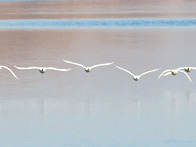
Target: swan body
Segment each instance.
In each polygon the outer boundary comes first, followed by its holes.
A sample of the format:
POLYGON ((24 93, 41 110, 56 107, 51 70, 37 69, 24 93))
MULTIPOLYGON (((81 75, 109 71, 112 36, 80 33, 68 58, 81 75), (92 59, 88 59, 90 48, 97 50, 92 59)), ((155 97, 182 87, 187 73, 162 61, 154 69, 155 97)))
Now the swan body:
POLYGON ((158 79, 163 76, 166 76, 171 75, 169 74, 175 75, 179 72, 184 73, 191 83, 192 83, 192 81, 188 74, 183 70, 180 68, 176 68, 178 69, 169 69, 164 71, 159 75, 158 79))
POLYGON ((22 70, 36 69, 37 69, 41 72, 39 73, 43 73, 42 74, 46 72, 46 70, 50 70, 63 71, 68 71, 72 69, 62 69, 51 67, 34 67, 36 66, 30 67, 23 67, 13 66, 16 68, 22 70))
POLYGON ((0 65, 0 69, 4 68, 8 70, 15 78, 19 80, 18 78, 11 69, 6 66, 4 66, 0 65))
POLYGON ((191 67, 187 66, 185 67, 181 67, 177 69, 183 70, 187 72, 190 72, 192 70, 196 70, 196 67, 191 67))
POLYGON ((133 79, 136 81, 138 81, 143 75, 154 72, 160 69, 160 68, 148 71, 143 73, 139 75, 135 75, 131 72, 121 67, 117 66, 116 65, 117 68, 126 72, 130 74, 131 76, 132 74, 133 79))
POLYGON ((43 73, 41 74, 45 73, 46 69, 45 68, 41 68, 40 70, 39 68, 40 73, 43 73))
POLYGON ((88 67, 85 66, 79 63, 76 63, 71 61, 63 60, 64 62, 75 65, 79 66, 83 68, 85 68, 83 69, 87 72, 90 72, 93 68, 97 67, 106 66, 113 64, 113 62, 109 63, 107 63, 99 64, 88 67))
POLYGON ((90 72, 91 69, 89 68, 85 68, 86 73, 87 72, 90 72))

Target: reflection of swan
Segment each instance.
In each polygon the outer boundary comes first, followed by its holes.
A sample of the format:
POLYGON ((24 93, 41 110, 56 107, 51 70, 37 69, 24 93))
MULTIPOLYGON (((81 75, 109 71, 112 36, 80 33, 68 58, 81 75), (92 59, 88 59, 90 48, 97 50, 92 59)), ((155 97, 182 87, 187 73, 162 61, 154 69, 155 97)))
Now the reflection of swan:
POLYGON ((0 69, 4 68, 8 70, 10 73, 11 71, 12 76, 13 75, 17 80, 18 78, 11 69, 5 66, 0 65, 0 69))
POLYGON ((41 98, 41 113, 43 116, 45 111, 44 110, 44 98, 41 98))
POLYGON ((109 63, 106 63, 94 65, 90 67, 87 67, 81 64, 69 61, 65 60, 62 60, 67 63, 76 65, 84 68, 86 72, 90 72, 93 68, 98 67, 105 66, 113 64, 113 62, 109 63))
POLYGON ((172 106, 174 109, 175 114, 176 113, 178 109, 178 101, 175 97, 172 101, 172 106))
POLYGON ((72 69, 62 69, 51 67, 23 67, 13 66, 16 68, 22 70, 36 69, 37 69, 41 72, 39 73, 43 73, 41 74, 45 73, 46 70, 50 70, 63 71, 68 71, 72 69))
POLYGON ((187 93, 187 99, 189 106, 189 108, 191 108, 192 102, 191 94, 190 91, 187 93))
POLYGON ((188 67, 180 67, 177 69, 185 70, 186 72, 190 72, 192 70, 196 70, 196 67, 190 67, 186 66, 188 67))
POLYGON ((164 71, 159 75, 158 79, 162 76, 166 76, 171 75, 169 74, 175 75, 179 72, 184 73, 186 75, 190 82, 192 82, 192 81, 188 74, 184 71, 178 68, 179 69, 169 69, 164 71))
POLYGON ((132 75, 134 80, 137 81, 141 78, 140 77, 146 74, 157 71, 158 70, 160 69, 156 69, 145 72, 139 75, 135 75, 129 71, 125 69, 118 66, 115 66, 118 68, 132 75))
POLYGON ((136 100, 136 108, 138 113, 140 113, 140 101, 138 100, 136 100))
POLYGON ((0 115, 2 112, 2 105, 0 101, 0 115))

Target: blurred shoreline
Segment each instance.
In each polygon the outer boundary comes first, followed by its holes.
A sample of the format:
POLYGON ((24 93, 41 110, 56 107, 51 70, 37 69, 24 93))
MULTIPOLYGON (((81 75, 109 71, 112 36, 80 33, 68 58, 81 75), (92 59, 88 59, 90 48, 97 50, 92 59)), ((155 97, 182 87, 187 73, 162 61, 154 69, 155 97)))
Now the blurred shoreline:
POLYGON ((143 0, 141 1, 126 1, 114 0, 105 1, 107 0, 99 1, 82 0, 78 1, 25 1, 10 2, 0 1, 0 20, 19 19, 87 19, 110 18, 196 18, 196 10, 195 12, 196 3, 190 0, 184 1, 175 1, 177 0, 171 1, 167 0, 163 2, 159 0, 155 1, 151 0, 147 2, 143 0))

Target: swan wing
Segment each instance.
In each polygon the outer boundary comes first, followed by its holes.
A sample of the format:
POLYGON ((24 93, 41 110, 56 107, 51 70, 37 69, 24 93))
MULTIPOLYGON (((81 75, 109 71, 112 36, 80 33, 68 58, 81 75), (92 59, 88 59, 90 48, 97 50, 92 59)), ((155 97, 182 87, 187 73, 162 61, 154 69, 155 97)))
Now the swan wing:
POLYGON ((181 70, 178 71, 181 72, 185 74, 191 83, 192 83, 192 81, 190 77, 185 71, 181 70))
POLYGON ((188 67, 180 67, 175 70, 183 70, 188 67))
POLYGON ((99 64, 91 66, 91 69, 96 67, 105 66, 113 64, 113 62, 109 63, 107 63, 99 64))
POLYGON ((15 68, 23 70, 34 69, 40 69, 42 67, 34 67, 36 66, 30 67, 22 67, 14 66, 15 68))
POLYGON ((15 78, 19 80, 18 78, 11 69, 5 66, 0 66, 3 68, 7 69, 15 78))
POLYGON ((44 69, 50 70, 63 71, 68 71, 72 69, 63 69, 51 67, 47 67, 44 69))
POLYGON ((191 67, 191 69, 196 70, 196 67, 191 67))
POLYGON ((122 70, 130 74, 134 77, 135 75, 129 71, 125 69, 118 66, 115 67, 120 68, 118 69, 122 70))
POLYGON ((140 77, 146 74, 154 72, 160 69, 160 68, 152 70, 151 70, 143 73, 138 76, 140 77))
POLYGON ((171 72, 167 72, 162 75, 163 76, 167 76, 171 74, 171 72))
POLYGON ((86 68, 84 65, 77 63, 69 61, 63 59, 63 61, 67 63, 76 65, 81 67, 86 68))
POLYGON ((164 71, 159 75, 158 79, 162 76, 166 76, 171 74, 171 70, 166 70, 164 71))

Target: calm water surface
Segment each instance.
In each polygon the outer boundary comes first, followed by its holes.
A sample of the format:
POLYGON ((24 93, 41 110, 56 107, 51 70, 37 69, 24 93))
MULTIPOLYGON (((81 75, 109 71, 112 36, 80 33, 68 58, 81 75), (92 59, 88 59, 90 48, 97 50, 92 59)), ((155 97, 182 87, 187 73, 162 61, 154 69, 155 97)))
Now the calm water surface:
MULTIPOLYGON (((1 52, 0 56, 1 64, 11 67, 15 65, 26 66, 55 66, 61 68, 72 68, 73 70, 65 73, 48 71, 44 74, 40 74, 39 71, 20 71, 12 68, 16 73, 20 79, 20 81, 15 80, 6 70, 1 70, 0 99, 0 146, 7 146, 113 146, 195 146, 196 142, 195 128, 196 118, 196 95, 195 84, 191 84, 183 74, 180 74, 175 77, 164 77, 159 80, 157 78, 161 71, 167 68, 174 68, 188 65, 195 66, 195 58, 196 52, 195 47, 196 29, 168 29, 164 28, 160 29, 141 28, 135 29, 81 29, 47 30, 0 30, 0 36, 1 52), (116 65, 129 69, 137 74, 150 69, 161 67, 162 69, 156 73, 150 74, 136 82, 132 80, 131 76, 111 66, 94 69, 91 73, 86 73, 83 69, 62 62, 62 59, 70 60, 88 65, 92 65, 98 63, 114 61, 116 65)), ((193 82, 196 81, 195 70, 190 73, 193 82)))
MULTIPOLYGON (((176 68, 180 66, 195 66, 196 51, 195 47, 196 27, 169 27, 150 28, 146 27, 140 28, 128 27, 104 28, 100 27, 96 28, 58 28, 49 29, 35 28, 19 29, 15 27, 11 29, 0 26, 0 64, 11 67, 20 79, 18 82, 8 71, 2 69, 0 73, 0 147, 105 147, 128 147, 132 146, 141 147, 163 147, 167 146, 174 147, 196 146, 196 70, 189 74, 193 81, 192 85, 184 74, 173 75, 156 80, 160 73, 167 68, 176 68), (62 59, 73 61, 88 65, 113 61, 117 65, 130 70, 137 75, 147 70, 162 67, 159 71, 142 77, 140 81, 135 82, 130 75, 112 66, 102 67, 94 69, 90 73, 86 73, 82 68, 64 63, 62 59), (14 65, 23 66, 53 66, 61 68, 73 68, 68 72, 47 71, 44 75, 35 70, 23 71, 13 68, 14 65)), ((32 1, 2 0, 0 4, 0 17, 2 26, 2 20, 14 23, 18 20, 28 22, 29 18, 34 22, 43 19, 57 20, 64 19, 103 19, 142 18, 181 19, 192 20, 196 18, 195 1, 191 0, 181 1, 177 0, 171 1, 151 0, 147 3, 143 1, 114 0, 110 1, 86 0, 72 1, 68 0, 56 1, 32 1)))

